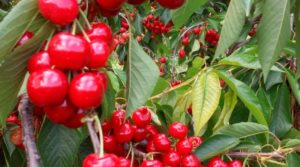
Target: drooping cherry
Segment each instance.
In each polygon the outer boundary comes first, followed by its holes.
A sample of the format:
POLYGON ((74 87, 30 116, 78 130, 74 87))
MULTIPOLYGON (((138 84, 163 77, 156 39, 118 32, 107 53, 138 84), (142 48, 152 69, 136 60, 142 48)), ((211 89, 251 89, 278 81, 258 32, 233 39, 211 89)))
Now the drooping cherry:
POLYGON ((112 153, 116 150, 117 146, 117 143, 114 137, 114 136, 109 135, 105 135, 104 137, 103 135, 104 148, 106 152, 112 153))
POLYGON ((96 40, 103 40, 107 42, 110 45, 113 39, 113 34, 112 29, 105 23, 101 22, 99 23, 93 23, 92 25, 92 29, 88 30, 86 30, 86 33, 89 38, 91 41, 96 40))
POLYGON ((178 139, 182 139, 186 137, 188 132, 188 130, 187 126, 179 122, 175 122, 173 123, 169 126, 168 130, 171 136, 178 139))
POLYGON ((195 155, 191 154, 190 155, 184 156, 182 160, 182 167, 199 167, 200 165, 200 161, 195 155))
POLYGON ((168 152, 168 153, 164 155, 163 160, 163 164, 166 166, 175 167, 179 167, 181 162, 181 155, 178 153, 174 151, 172 151, 168 152))
POLYGON ((228 167, 243 167, 243 163, 239 160, 233 160, 228 163, 228 167))
POLYGON ((130 167, 131 165, 131 160, 127 159, 123 157, 121 157, 119 158, 120 162, 120 166, 118 167, 130 167))
POLYGON ((137 127, 143 128, 147 126, 149 123, 150 125, 151 119, 151 112, 150 112, 148 107, 142 107, 133 112, 132 117, 132 119, 134 123, 137 127))
POLYGON ((134 130, 132 126, 128 123, 122 124, 120 128, 116 130, 115 135, 115 139, 116 137, 117 142, 122 143, 130 142, 132 139, 134 135, 134 130))
POLYGON ((141 167, 163 167, 163 164, 158 160, 144 160, 141 165, 141 167))
POLYGON ((40 51, 42 52, 39 52, 33 55, 32 56, 29 60, 28 63, 27 67, 29 72, 29 73, 33 73, 35 71, 40 70, 44 70, 49 69, 51 68, 51 64, 50 57, 48 53, 49 52, 44 51, 40 51))
POLYGON ((208 164, 208 167, 227 167, 229 166, 225 163, 227 162, 225 162, 219 157, 215 157, 211 159, 210 160, 208 164))
POLYGON ((93 69, 94 68, 99 68, 103 67, 106 63, 110 55, 111 51, 111 49, 107 42, 103 40, 97 39, 92 41, 91 40, 90 46, 89 63, 88 67, 93 69))
POLYGON ((82 119, 85 115, 85 110, 79 109, 78 109, 75 115, 74 115, 69 119, 65 122, 64 121, 63 125, 69 128, 75 129, 80 127, 84 125, 84 122, 83 124, 82 119))
POLYGON ((183 140, 178 141, 176 145, 176 151, 181 155, 186 155, 190 154, 193 149, 193 146, 191 142, 187 139, 183 139, 183 140))
POLYGON ((120 161, 118 157, 116 155, 112 154, 106 154, 102 157, 96 154, 90 154, 84 159, 82 167, 107 167, 105 166, 114 167, 119 167, 120 161))
POLYGON ((110 1, 106 0, 97 0, 97 2, 100 7, 100 8, 104 8, 104 9, 113 11, 119 9, 120 9, 121 5, 125 2, 127 1, 125 0, 108 0, 110 1))
POLYGON ((52 122, 59 124, 65 123, 67 121, 73 116, 76 114, 76 110, 78 110, 67 100, 65 100, 62 104, 55 106, 44 107, 46 108, 44 109, 47 116, 52 122))
POLYGON ((115 110, 112 115, 111 119, 111 123, 114 129, 119 129, 122 124, 124 123, 125 119, 126 111, 121 109, 117 109, 119 110, 115 110))
POLYGON ((157 0, 158 3, 162 6, 166 8, 173 9, 179 8, 180 7, 184 4, 185 0, 157 0))
POLYGON ((158 133, 155 137, 154 135, 153 141, 155 145, 155 148, 159 151, 164 152, 168 152, 170 150, 170 146, 171 142, 170 141, 166 135, 162 133, 159 134, 158 133))

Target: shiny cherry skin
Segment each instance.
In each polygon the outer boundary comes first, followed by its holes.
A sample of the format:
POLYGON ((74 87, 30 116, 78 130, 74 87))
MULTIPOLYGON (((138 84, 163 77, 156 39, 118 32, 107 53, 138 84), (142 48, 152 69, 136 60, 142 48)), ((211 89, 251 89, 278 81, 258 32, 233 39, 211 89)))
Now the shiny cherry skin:
POLYGON ((29 60, 28 63, 27 67, 29 72, 29 73, 33 73, 35 71, 39 70, 43 70, 50 69, 51 67, 50 57, 48 53, 49 52, 44 51, 40 51, 42 52, 39 52, 33 55, 32 56, 29 60))
POLYGON ((97 2, 100 7, 101 8, 102 8, 113 11, 119 9, 126 0, 108 0, 110 1, 106 0, 97 0, 97 2))
POLYGON ((182 58, 183 58, 187 55, 186 54, 184 49, 180 49, 179 53, 179 57, 182 58))
POLYGON ((100 8, 100 12, 103 17, 107 17, 108 18, 113 17, 117 15, 118 15, 119 11, 120 13, 121 8, 116 9, 114 10, 110 10, 100 7, 98 8, 100 8))
POLYGON ((130 167, 131 165, 131 161, 130 160, 123 157, 121 157, 119 158, 120 162, 120 166, 118 167, 130 167))
POLYGON ((156 152, 157 150, 153 140, 152 140, 148 141, 148 142, 146 146, 146 150, 148 153, 152 152, 156 152))
POLYGON ((104 90, 105 92, 107 90, 108 84, 108 79, 106 73, 97 71, 96 72, 92 72, 96 75, 97 78, 103 82, 104 90))
POLYGON ((106 152, 108 152, 112 153, 116 150, 117 146, 117 143, 114 137, 114 136, 109 135, 105 135, 104 137, 103 135, 104 148, 106 152))
POLYGON ((176 151, 181 155, 186 155, 190 154, 193 149, 193 146, 191 142, 187 139, 185 139, 178 141, 178 143, 176 145, 176 151))
POLYGON ((102 100, 104 93, 104 85, 103 80, 99 79, 95 74, 90 72, 86 72, 78 75, 73 78, 70 85, 69 93, 69 97, 71 101, 76 107, 84 109, 91 109, 99 107, 102 101, 102 100))
POLYGON ((79 12, 79 7, 77 1, 78 0, 38 0, 38 5, 40 13, 47 19, 54 23, 55 24, 63 26, 71 23, 75 20, 79 12))
POLYGON ((195 155, 191 154, 190 155, 184 156, 182 160, 182 167, 199 167, 200 165, 200 161, 195 155))
POLYGON ((16 49, 19 45, 20 46, 24 44, 29 40, 32 38, 33 38, 34 34, 32 32, 26 31, 22 36, 17 43, 15 47, 16 49))
POLYGON ((141 167, 163 167, 163 164, 158 160, 144 160, 141 165, 141 167))
POLYGON ((88 43, 83 37, 70 34, 71 33, 64 32, 60 32, 53 37, 50 42, 48 51, 51 59, 52 64, 56 67, 61 69, 72 70, 80 70, 87 65, 88 61, 89 49, 89 45, 88 43))
POLYGON ((170 141, 166 135, 161 133, 162 134, 157 134, 153 139, 154 145, 155 143, 155 148, 159 151, 164 152, 168 152, 170 150, 170 146, 171 142, 170 141))
POLYGON ((163 160, 163 164, 166 166, 175 167, 179 167, 181 162, 181 155, 178 153, 174 151, 172 151, 164 155, 163 160))
POLYGON ((106 120, 104 120, 101 125, 103 133, 105 134, 106 133, 110 133, 108 132, 112 130, 112 126, 110 122, 106 120))
POLYGON ((182 6, 185 2, 185 0, 157 0, 158 3, 162 6, 166 8, 172 9, 176 9, 182 6))
POLYGON ((239 160, 232 160, 234 161, 230 161, 228 164, 228 167, 243 167, 243 163, 239 160))
POLYGON ((145 128, 139 128, 135 127, 135 131, 134 136, 133 138, 135 142, 139 142, 145 139, 147 134, 147 132, 145 128))
POLYGON ((46 70, 39 70, 35 72, 30 75, 27 84, 27 89, 28 95, 32 103, 40 107, 50 106, 57 105, 61 104, 65 99, 67 95, 68 89, 68 81, 66 75, 62 72, 58 70, 54 69, 50 69, 46 70))
POLYGON ((112 126, 115 130, 119 129, 124 122, 125 121, 126 111, 121 109, 114 111, 111 118, 111 122, 112 126))
POLYGON ((57 106, 53 106, 45 107, 44 111, 45 111, 47 117, 53 122, 57 124, 61 124, 66 122, 67 121, 76 114, 76 108, 67 100, 66 99, 63 103, 57 106))
POLYGON ((156 135, 159 133, 157 129, 154 125, 147 125, 145 129, 146 129, 147 135, 147 139, 151 139, 156 135))
POLYGON ((190 137, 187 139, 191 142, 194 149, 201 145, 203 142, 203 138, 202 138, 199 136, 192 136, 194 137, 190 137))
POLYGON ((98 157, 100 156, 96 154, 90 154, 84 159, 82 167, 107 167, 105 166, 114 167, 119 167, 120 161, 118 157, 116 155, 112 154, 106 154, 102 157, 98 157))
POLYGON ((186 137, 188 132, 188 127, 185 125, 179 122, 175 122, 173 123, 169 126, 168 130, 171 136, 178 139, 182 139, 186 137))
POLYGON ((101 40, 106 41, 110 45, 113 40, 113 34, 112 29, 105 23, 102 22, 98 23, 93 23, 92 25, 92 29, 86 31, 87 36, 89 37, 91 41, 96 40, 101 40))
POLYGON ((127 2, 130 4, 135 5, 139 5, 145 2, 147 0, 128 0, 127 2))
POLYGON ((167 62, 167 58, 165 57, 161 57, 160 59, 160 63, 165 64, 167 62))
POLYGON ((16 128, 11 131, 10 138, 12 143, 17 147, 21 149, 24 149, 23 141, 22 132, 22 128, 20 127, 18 127, 16 128))
POLYGON ((151 120, 151 114, 148 107, 142 107, 133 112, 132 117, 132 119, 134 123, 137 127, 143 128, 150 124, 151 120))
POLYGON ((229 166, 225 163, 227 162, 225 162, 219 157, 215 157, 211 159, 210 160, 208 164, 208 167, 227 167, 229 166))
POLYGON ((77 113, 70 118, 70 119, 63 123, 63 125, 69 128, 75 129, 83 126, 84 124, 81 119, 85 116, 85 111, 81 109, 80 109, 76 112, 77 113))
POLYGON ((98 39, 96 40, 91 41, 90 46, 90 52, 89 56, 90 56, 89 60, 89 64, 88 67, 92 69, 99 68, 103 67, 105 65, 109 58, 111 51, 111 49, 107 42, 103 40, 98 39))
POLYGON ((134 128, 128 123, 122 124, 120 128, 116 130, 115 135, 115 139, 116 137, 117 142, 122 143, 130 142, 133 138, 134 134, 134 128))

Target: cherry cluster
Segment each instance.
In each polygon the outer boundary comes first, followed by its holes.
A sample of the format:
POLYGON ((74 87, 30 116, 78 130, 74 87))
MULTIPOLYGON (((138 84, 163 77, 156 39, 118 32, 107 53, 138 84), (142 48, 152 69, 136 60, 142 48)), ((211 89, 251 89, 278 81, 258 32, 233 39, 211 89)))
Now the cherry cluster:
POLYGON ((119 31, 119 33, 114 36, 114 41, 116 45, 116 46, 120 44, 121 45, 125 45, 129 40, 130 35, 128 31, 129 29, 129 25, 126 20, 122 20, 121 23, 121 27, 119 31))
POLYGON ((151 39, 155 38, 155 36, 160 35, 166 33, 168 33, 173 25, 173 23, 171 22, 167 23, 166 25, 161 21, 159 16, 156 16, 156 17, 151 14, 149 15, 143 19, 142 24, 150 31, 151 35, 151 39))
POLYGON ((217 46, 218 44, 219 39, 220 37, 219 33, 215 30, 214 29, 211 29, 207 30, 205 37, 205 41, 209 44, 214 45, 212 46, 217 46))

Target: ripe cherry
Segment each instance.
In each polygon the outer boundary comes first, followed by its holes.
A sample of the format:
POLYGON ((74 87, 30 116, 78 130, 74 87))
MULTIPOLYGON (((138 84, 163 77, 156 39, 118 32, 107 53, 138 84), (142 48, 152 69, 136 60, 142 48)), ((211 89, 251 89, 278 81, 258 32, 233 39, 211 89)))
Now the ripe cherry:
POLYGON ((131 161, 130 160, 123 157, 121 157, 119 158, 120 162, 120 166, 118 167, 130 167, 131 165, 131 161))
POLYGON ((177 80, 171 83, 172 88, 173 87, 175 87, 181 84, 181 80, 177 80))
POLYGON ((81 109, 80 109, 76 112, 77 113, 70 118, 70 119, 63 123, 66 127, 75 129, 80 127, 84 125, 84 124, 81 119, 85 116, 85 111, 81 109))
POLYGON ((156 147, 153 140, 152 140, 148 141, 148 142, 146 146, 146 150, 148 153, 157 151, 156 147))
POLYGON ((120 128, 116 130, 115 135, 115 139, 116 137, 117 142, 122 143, 130 142, 132 139, 134 135, 134 130, 132 126, 128 123, 122 124, 120 128))
POLYGON ((20 127, 18 127, 14 129, 11 131, 10 137, 11 141, 14 145, 17 145, 15 146, 21 149, 24 149, 23 141, 22 136, 22 128, 20 127))
POLYGON ((194 137, 189 137, 188 139, 192 144, 194 149, 201 145, 203 143, 203 139, 199 136, 192 136, 194 137))
POLYGON ((110 122, 106 120, 105 119, 102 123, 102 125, 101 125, 103 133, 108 133, 112 128, 112 126, 110 122))
POLYGON ((90 60, 88 67, 91 68, 99 68, 103 67, 106 63, 110 55, 111 51, 111 49, 107 42, 103 40, 97 39, 99 40, 95 40, 91 41, 90 46, 90 52, 89 57, 90 55, 89 62, 90 60))
POLYGON ((16 49, 19 45, 20 46, 24 44, 29 40, 32 38, 33 38, 34 34, 32 32, 26 31, 22 36, 17 43, 15 47, 16 49))
POLYGON ((161 57, 160 59, 160 63, 165 64, 167 62, 167 58, 165 57, 161 57))
POLYGON ((67 121, 73 116, 76 114, 76 108, 67 100, 66 99, 63 103, 57 106, 53 106, 45 107, 45 109, 44 109, 47 116, 52 122, 59 124, 65 123, 67 121))
POLYGON ((179 53, 179 57, 182 58, 183 58, 187 55, 186 54, 184 49, 180 49, 179 53))
POLYGON ((101 40, 106 41, 110 46, 113 40, 113 34, 112 29, 105 23, 101 22, 99 23, 93 23, 92 25, 92 29, 88 30, 86 30, 86 33, 90 40, 92 41, 98 39, 96 40, 101 40))
POLYGON ((29 73, 33 73, 35 71, 39 70, 43 70, 50 69, 51 67, 50 57, 48 53, 49 52, 44 51, 40 51, 42 52, 39 52, 35 54, 29 59, 27 67, 28 67, 28 69, 29 73))
POLYGON ((170 152, 165 155, 164 154, 163 160, 163 164, 166 166, 175 167, 179 167, 181 162, 181 159, 180 154, 174 151, 172 151, 170 152))
POLYGON ((196 27, 196 29, 195 27, 193 31, 195 35, 200 35, 202 31, 203 30, 199 27, 196 27))
POLYGON ((200 165, 200 161, 195 155, 191 154, 189 155, 188 155, 184 157, 183 156, 182 163, 182 167, 199 167, 200 165))
POLYGON ((187 126, 179 122, 175 122, 173 123, 169 126, 168 130, 171 136, 178 139, 182 139, 186 137, 188 132, 188 130, 187 126))
POLYGON ((176 151, 181 155, 186 155, 190 154, 193 149, 193 145, 192 144, 188 139, 185 139, 183 140, 178 141, 177 145, 176 143, 176 151))
POLYGON ((42 107, 47 106, 58 105, 62 103, 67 95, 68 89, 68 83, 67 78, 64 73, 58 70, 53 69, 50 69, 46 70, 39 70, 35 72, 30 75, 27 84, 27 89, 28 95, 31 101, 37 106, 42 107))
POLYGON ((100 156, 96 154, 90 154, 84 159, 82 167, 103 167, 107 166, 112 167, 119 167, 120 161, 118 157, 116 155, 112 154, 106 154, 102 157, 98 157, 100 156))
POLYGON ((72 23, 76 18, 79 12, 79 7, 77 1, 78 0, 39 0, 38 3, 39 8, 40 12, 45 18, 58 25, 64 26, 65 25, 72 23))
POLYGON ((107 18, 113 17, 117 15, 118 15, 119 11, 120 13, 121 8, 116 9, 114 10, 110 10, 100 7, 98 8, 100 8, 100 12, 103 17, 109 17, 107 18))
POLYGON ((125 119, 126 111, 121 109, 119 110, 117 110, 113 112, 111 119, 111 123, 113 127, 115 130, 120 128, 120 126, 124 123, 125 119))
POLYGON ((211 159, 210 160, 208 164, 208 167, 228 167, 228 165, 219 157, 215 157, 211 159))
POLYGON ((145 129, 146 129, 147 135, 147 139, 152 139, 156 134, 157 136, 158 132, 157 128, 153 125, 147 125, 145 129))
POLYGON ((139 142, 145 139, 147 134, 147 132, 145 128, 136 128, 135 126, 135 132, 133 138, 135 142, 139 142))
POLYGON ((185 0, 157 0, 158 3, 162 6, 166 8, 173 9, 179 8, 180 7, 184 4, 185 0))
POLYGON ((89 49, 89 45, 88 44, 83 37, 80 36, 76 36, 66 32, 62 32, 55 35, 50 42, 49 47, 49 53, 51 60, 52 64, 56 66, 58 68, 72 70, 79 70, 86 66, 88 62, 89 49))
POLYGON ((139 5, 145 2, 147 0, 128 0, 128 3, 134 5, 139 5))
POLYGON ((141 165, 141 167, 163 167, 163 164, 158 160, 144 160, 141 165))
POLYGON ((228 167, 243 167, 243 163, 239 160, 232 160, 234 161, 230 161, 228 164, 228 167))
POLYGON ((154 145, 155 143, 155 148, 159 151, 164 152, 168 152, 170 149, 170 143, 171 145, 170 141, 166 135, 161 133, 162 134, 157 134, 153 139, 154 145))
POLYGON ((112 153, 116 150, 117 146, 117 143, 114 137, 110 135, 107 135, 103 137, 104 147, 105 151, 108 152, 112 153))
POLYGON ((98 4, 100 7, 101 8, 102 8, 113 11, 114 10, 120 9, 120 8, 125 1, 126 3, 126 0, 108 0, 110 1, 106 0, 97 0, 98 4))
POLYGON ((182 42, 182 45, 185 46, 189 45, 189 38, 188 37, 184 37, 181 42, 182 42))
POLYGON ((99 107, 101 103, 105 88, 103 80, 100 79, 96 74, 89 72, 85 73, 83 73, 78 75, 73 78, 70 85, 69 96, 71 101, 76 107, 84 109, 90 109, 99 107))
POLYGON ((93 72, 96 76, 98 79, 102 81, 104 86, 104 90, 106 91, 108 86, 108 79, 106 73, 98 71, 94 71, 96 72, 93 72))
POLYGON ((146 127, 149 123, 150 125, 151 119, 151 114, 148 108, 149 107, 142 107, 133 112, 132 117, 132 119, 134 123, 136 126, 141 128, 146 127))

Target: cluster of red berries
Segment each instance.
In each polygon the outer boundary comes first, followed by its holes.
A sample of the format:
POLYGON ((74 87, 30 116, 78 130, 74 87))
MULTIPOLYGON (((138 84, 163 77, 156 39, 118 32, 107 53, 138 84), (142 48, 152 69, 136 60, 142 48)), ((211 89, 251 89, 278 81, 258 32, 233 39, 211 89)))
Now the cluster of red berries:
POLYGON ((217 46, 218 44, 219 39, 220 37, 219 33, 215 30, 214 29, 211 29, 207 30, 205 37, 205 41, 209 44, 214 45, 212 46, 217 46))
POLYGON ((82 126, 81 119, 84 115, 86 110, 97 108, 101 104, 103 95, 107 87, 107 79, 105 74, 96 70, 97 69, 103 67, 106 63, 113 48, 113 37, 111 28, 104 23, 93 23, 91 29, 87 29, 84 33, 86 34, 90 41, 86 41, 81 35, 73 35, 67 32, 61 32, 56 34, 49 42, 48 50, 41 51, 33 55, 28 62, 28 70, 30 74, 27 84, 27 92, 32 103, 36 106, 44 108, 45 112, 49 119, 56 123, 64 125, 71 128, 76 128, 82 126), (84 69, 88 71, 77 74, 77 72, 84 69), (69 84, 69 79, 71 80, 69 84))
POLYGON ((121 27, 119 31, 119 33, 114 36, 114 41, 116 45, 124 45, 128 42, 130 35, 128 31, 129 27, 129 24, 124 20, 122 20, 121 23, 121 27))
POLYGON ((159 16, 156 16, 156 17, 151 14, 149 15, 143 19, 142 24, 150 31, 151 35, 151 39, 155 38, 155 36, 160 35, 166 33, 168 33, 173 25, 173 23, 171 22, 167 23, 166 25, 161 21, 159 16))

